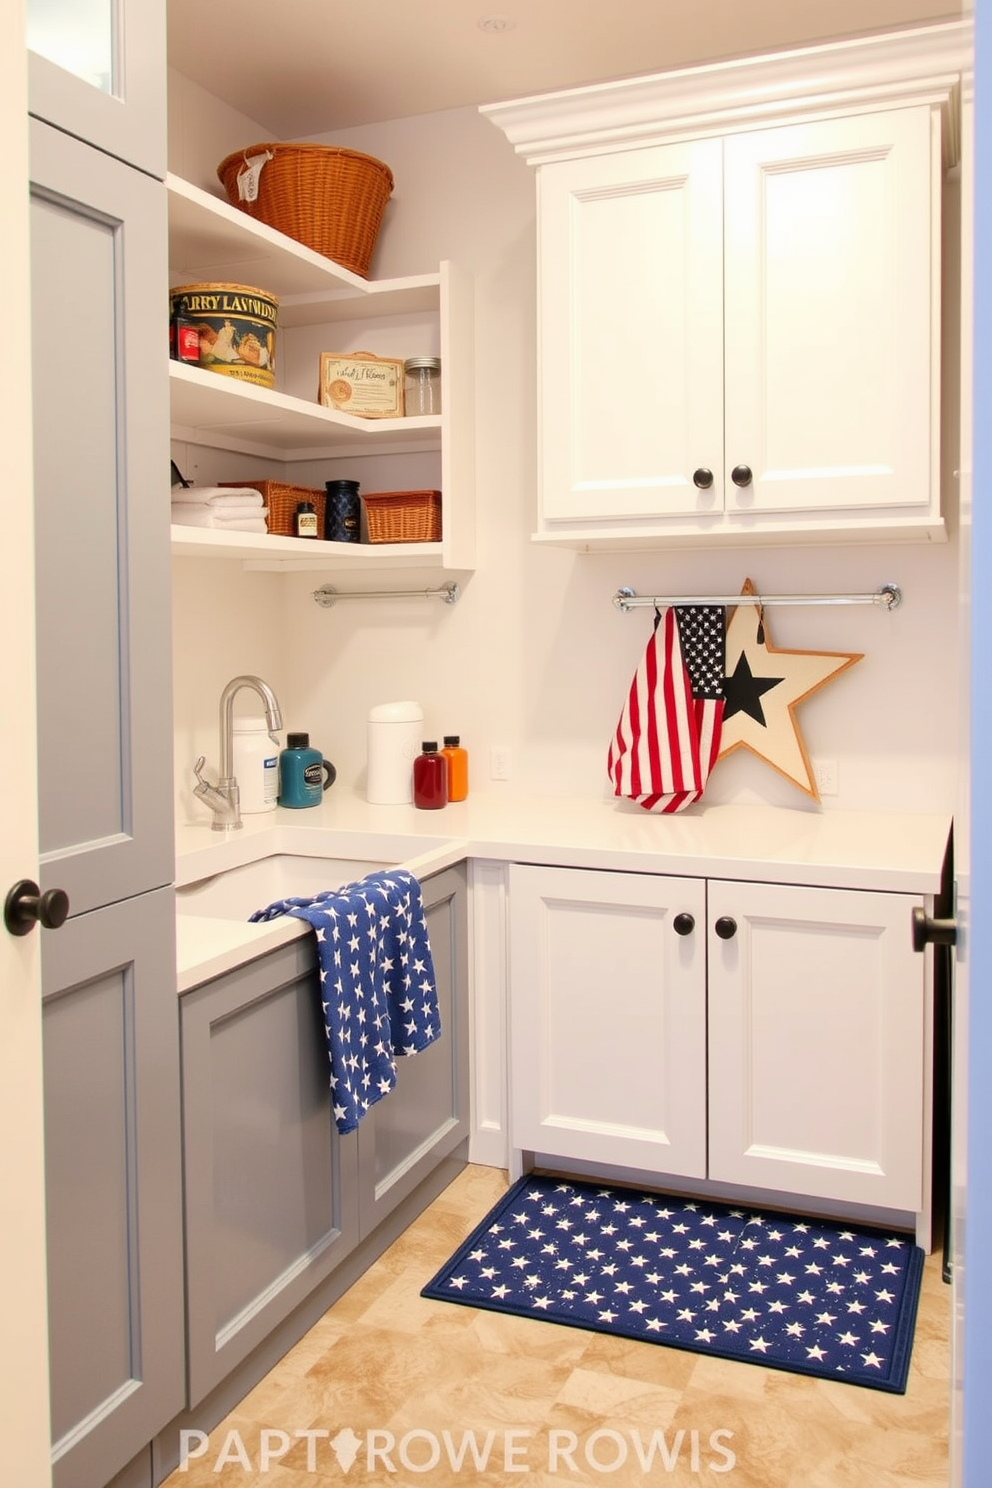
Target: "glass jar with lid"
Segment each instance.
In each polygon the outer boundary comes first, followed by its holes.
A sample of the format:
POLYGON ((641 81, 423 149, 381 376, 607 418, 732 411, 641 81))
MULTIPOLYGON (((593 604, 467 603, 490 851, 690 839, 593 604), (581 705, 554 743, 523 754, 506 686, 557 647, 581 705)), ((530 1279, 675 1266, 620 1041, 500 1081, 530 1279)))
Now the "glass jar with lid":
POLYGON ((404 409, 406 416, 436 415, 441 413, 441 358, 430 356, 407 358, 404 363, 404 409))

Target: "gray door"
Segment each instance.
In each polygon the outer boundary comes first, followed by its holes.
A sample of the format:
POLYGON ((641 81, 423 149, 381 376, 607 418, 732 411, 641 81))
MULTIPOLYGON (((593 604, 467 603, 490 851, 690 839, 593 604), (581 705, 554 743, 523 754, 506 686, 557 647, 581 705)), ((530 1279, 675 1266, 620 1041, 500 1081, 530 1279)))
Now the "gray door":
POLYGON ((174 861, 171 778, 171 582, 169 542, 167 286, 165 189, 160 183, 34 120, 31 131, 31 218, 41 884, 66 889, 73 915, 172 882, 174 861))
POLYGON ((468 983, 466 870, 463 863, 424 880, 422 891, 436 977, 442 1037, 416 1056, 397 1058, 397 1083, 392 1091, 369 1110, 358 1130, 361 1195, 361 1230, 363 1238, 468 1136, 469 1112, 468 1069, 468 983))
POLYGON ((162 179, 166 168, 166 7, 162 0, 26 0, 27 41, 29 49, 29 107, 32 114, 162 179))
POLYGON ((103 1488, 182 1406, 184 1390, 179 1082, 173 890, 167 888, 69 920, 58 932, 46 932, 42 946, 46 1178, 54 1488, 103 1488))
POLYGON ((194 1406, 282 1322, 353 1248, 358 1238, 356 1134, 340 1137, 333 1123, 313 936, 307 936, 186 994, 182 1000, 182 1064, 189 1373, 189 1405, 194 1406))

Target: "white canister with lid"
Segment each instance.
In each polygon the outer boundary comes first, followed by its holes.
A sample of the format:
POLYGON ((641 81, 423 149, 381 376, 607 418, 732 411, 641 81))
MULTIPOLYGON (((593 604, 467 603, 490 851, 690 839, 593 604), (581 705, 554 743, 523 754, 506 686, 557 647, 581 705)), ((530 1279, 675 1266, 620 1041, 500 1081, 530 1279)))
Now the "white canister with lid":
POLYGON ((279 778, 278 763, 280 745, 269 733, 266 720, 263 716, 244 715, 233 718, 233 770, 239 787, 240 809, 243 814, 255 814, 274 810, 277 803, 279 778))
POLYGON ((367 800, 374 804, 405 804, 413 801, 413 761, 420 752, 424 717, 422 706, 415 702, 403 701, 374 706, 369 712, 367 730, 367 800))

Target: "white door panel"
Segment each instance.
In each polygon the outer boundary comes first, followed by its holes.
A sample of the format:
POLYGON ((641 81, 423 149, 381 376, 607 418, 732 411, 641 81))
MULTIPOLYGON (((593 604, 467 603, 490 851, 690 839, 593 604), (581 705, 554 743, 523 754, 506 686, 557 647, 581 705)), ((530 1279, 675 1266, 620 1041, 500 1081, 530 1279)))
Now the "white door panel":
POLYGON ((717 882, 709 886, 710 1178, 915 1212, 922 1210, 925 1015, 923 964, 910 945, 912 896, 717 882), (712 929, 721 916, 731 917, 738 927, 732 939, 721 940, 712 929))
POLYGON ((932 295, 931 173, 919 165, 930 158, 932 121, 929 107, 804 124, 744 134, 725 140, 727 465, 747 464, 754 472, 752 486, 728 488, 728 510, 763 512, 929 505, 933 452, 930 444, 932 295))
POLYGON ((719 140, 707 140, 557 164, 541 171, 541 377, 543 508, 545 518, 602 520, 662 513, 712 513, 722 508, 722 219, 719 140), (705 491, 692 483, 694 470, 711 468, 715 482, 705 491))

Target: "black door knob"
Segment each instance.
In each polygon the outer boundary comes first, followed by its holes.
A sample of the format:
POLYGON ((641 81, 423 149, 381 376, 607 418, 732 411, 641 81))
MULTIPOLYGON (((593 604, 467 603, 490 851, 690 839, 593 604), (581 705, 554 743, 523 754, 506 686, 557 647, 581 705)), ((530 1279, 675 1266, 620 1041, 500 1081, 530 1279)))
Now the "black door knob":
POLYGON ((922 908, 913 908, 912 913, 912 943, 914 951, 922 952, 927 944, 956 945, 956 921, 952 919, 935 919, 928 916, 922 908))
POLYGON ((694 471, 693 476, 694 485, 698 488, 703 490, 708 489, 712 486, 714 478, 711 470, 705 467, 700 467, 694 471))
POLYGON ((741 464, 734 467, 731 473, 731 478, 734 484, 742 488, 751 485, 753 478, 752 470, 748 465, 741 464))
POLYGON ((695 921, 692 914, 685 912, 681 912, 674 917, 673 923, 673 927, 676 933, 680 936, 686 936, 692 933, 695 927, 695 921))
POLYGON ((714 928, 718 937, 724 940, 732 939, 736 934, 738 926, 736 920, 729 916, 722 916, 716 920, 714 928))
POLYGON ((19 936, 28 934, 38 922, 45 928, 56 929, 63 925, 69 913, 69 898, 62 889, 52 889, 41 893, 37 884, 30 880, 21 880, 14 884, 7 894, 4 906, 4 923, 9 933, 19 936))

